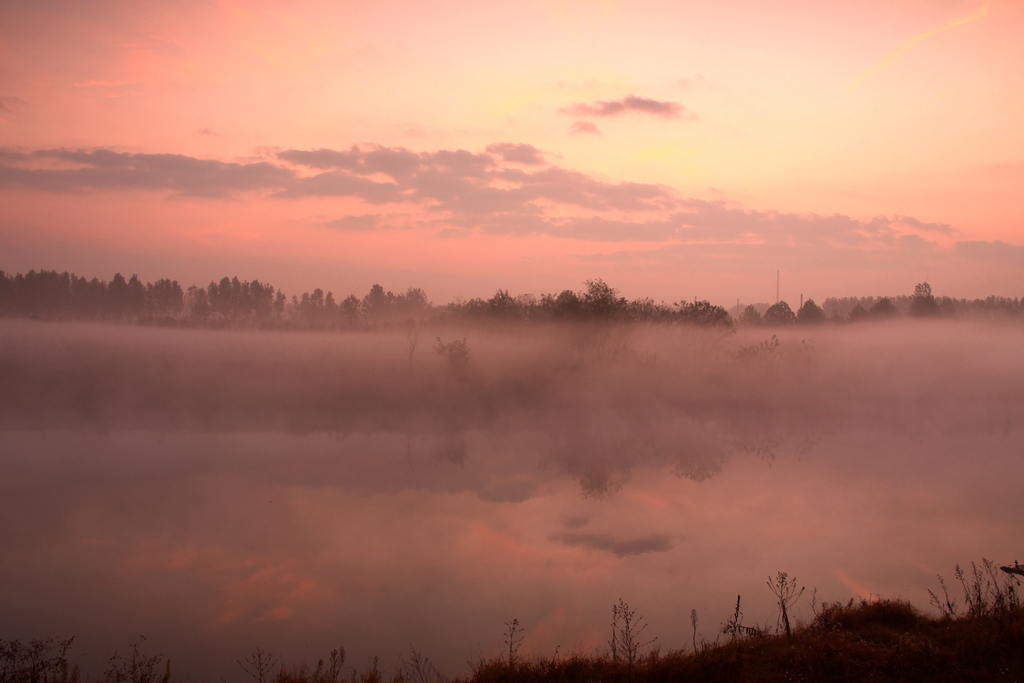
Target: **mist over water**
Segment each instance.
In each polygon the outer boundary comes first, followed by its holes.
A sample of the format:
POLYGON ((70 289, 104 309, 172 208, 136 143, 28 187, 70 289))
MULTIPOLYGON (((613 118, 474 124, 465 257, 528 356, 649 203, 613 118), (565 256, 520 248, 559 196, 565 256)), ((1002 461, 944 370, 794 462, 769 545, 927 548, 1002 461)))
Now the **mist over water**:
POLYGON ((466 660, 499 652, 503 622, 517 617, 526 628, 525 653, 546 654, 603 647, 611 604, 620 596, 639 608, 664 647, 679 647, 690 640, 689 610, 698 609, 700 634, 712 641, 740 593, 748 622, 775 620, 765 579, 781 569, 829 600, 872 595, 907 598, 922 608, 938 574, 983 555, 1003 562, 1021 559, 1019 515, 1024 407, 1024 328, 934 321, 740 332, 638 324, 425 328, 418 334, 217 332, 3 320, 0 332, 0 638, 77 636, 73 654, 88 672, 100 673, 111 653, 145 633, 149 647, 170 657, 176 673, 204 680, 245 678, 234 662, 261 644, 291 664, 312 663, 340 644, 360 669, 377 654, 386 670, 413 644, 449 674, 464 672, 466 660), (466 341, 469 360, 434 353, 440 342, 466 341))

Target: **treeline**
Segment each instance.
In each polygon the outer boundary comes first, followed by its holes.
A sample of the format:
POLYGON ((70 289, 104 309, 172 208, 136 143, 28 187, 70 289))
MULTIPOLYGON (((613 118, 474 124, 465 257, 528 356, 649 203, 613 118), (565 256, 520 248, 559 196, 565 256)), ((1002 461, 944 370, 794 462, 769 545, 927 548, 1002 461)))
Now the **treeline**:
POLYGON ((920 318, 993 317, 1016 318, 1024 317, 1024 299, 992 296, 982 299, 969 300, 934 296, 929 283, 918 283, 912 296, 828 298, 820 308, 812 299, 805 300, 795 313, 785 300, 772 305, 747 305, 738 316, 738 322, 745 325, 759 325, 782 326, 794 324, 853 323, 872 320, 889 320, 905 316, 920 318))
POLYGON ((420 287, 396 294, 376 284, 363 297, 352 294, 341 300, 319 288, 291 297, 267 283, 225 277, 204 287, 183 285, 167 278, 144 284, 135 274, 127 279, 118 272, 108 281, 57 271, 36 270, 12 275, 0 271, 0 316, 63 320, 104 321, 176 326, 289 329, 341 329, 384 327, 429 321, 462 320, 490 322, 589 320, 666 323, 728 328, 736 324, 777 326, 882 320, 900 317, 1024 317, 1024 299, 993 296, 972 300, 934 296, 928 283, 918 284, 913 294, 893 297, 828 298, 821 307, 809 298, 794 312, 785 300, 772 305, 757 304, 735 309, 735 318, 724 308, 705 301, 667 303, 645 298, 629 300, 601 279, 586 281, 581 291, 565 290, 556 294, 512 296, 507 290, 499 290, 490 298, 460 299, 445 305, 434 305, 420 287))
POLYGON ((512 296, 507 290, 498 290, 493 297, 456 301, 442 306, 434 305, 420 287, 396 294, 376 284, 361 298, 353 294, 339 301, 321 289, 290 297, 270 284, 225 277, 204 287, 192 286, 184 288, 177 281, 166 279, 144 284, 135 274, 126 280, 119 272, 108 282, 94 278, 90 280, 67 272, 35 271, 11 276, 0 270, 0 316, 66 320, 103 321, 182 326, 323 329, 373 327, 448 319, 504 322, 534 320, 610 320, 665 322, 728 327, 734 323, 727 310, 703 300, 670 305, 645 298, 629 301, 601 279, 587 281, 582 291, 565 290, 557 294, 512 296))

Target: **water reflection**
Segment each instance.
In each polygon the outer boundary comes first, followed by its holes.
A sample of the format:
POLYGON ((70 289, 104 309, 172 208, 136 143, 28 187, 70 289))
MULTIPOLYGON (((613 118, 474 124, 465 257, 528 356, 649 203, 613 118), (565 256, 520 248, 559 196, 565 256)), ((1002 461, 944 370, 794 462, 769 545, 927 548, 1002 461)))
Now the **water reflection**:
POLYGON ((952 326, 824 332, 812 342, 784 338, 779 359, 747 351, 758 338, 735 337, 709 349, 674 338, 636 336, 637 363, 582 362, 551 338, 477 338, 470 373, 454 377, 428 357, 410 371, 401 346, 382 338, 299 335, 161 335, 142 330, 3 328, 0 464, 0 556, 1 638, 77 635, 75 650, 87 670, 99 673, 110 654, 143 634, 184 672, 203 679, 243 679, 234 661, 261 644, 291 663, 312 662, 342 644, 358 668, 378 654, 387 669, 413 644, 450 674, 464 670, 466 660, 500 650, 502 623, 516 616, 527 629, 524 651, 541 654, 602 646, 611 604, 620 596, 639 606, 666 648, 689 642, 689 609, 697 608, 703 635, 712 640, 740 593, 749 620, 772 619, 766 576, 785 569, 829 600, 876 593, 924 603, 935 574, 971 558, 1019 559, 1014 519, 1024 467, 1019 448, 1024 389, 1019 330, 952 326))

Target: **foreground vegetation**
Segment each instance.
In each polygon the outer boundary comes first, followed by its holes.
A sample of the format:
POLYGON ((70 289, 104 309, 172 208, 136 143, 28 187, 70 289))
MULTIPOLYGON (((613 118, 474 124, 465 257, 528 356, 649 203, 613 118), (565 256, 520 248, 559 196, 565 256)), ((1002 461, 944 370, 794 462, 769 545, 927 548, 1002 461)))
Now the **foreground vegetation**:
MULTIPOLYGON (((964 594, 961 602, 950 596, 946 582, 939 576, 941 595, 928 591, 940 616, 926 615, 905 600, 877 599, 819 604, 812 598, 813 619, 809 623, 792 625, 789 612, 805 591, 784 572, 767 581, 779 605, 776 626, 744 625, 740 599, 713 642, 697 638, 697 612, 692 612, 693 637, 690 645, 663 654, 656 638, 648 638, 644 618, 622 600, 612 607, 611 637, 606 650, 596 653, 576 653, 548 658, 523 658, 519 653, 523 630, 516 619, 506 623, 505 650, 497 657, 476 662, 468 675, 450 680, 413 648, 393 674, 384 676, 376 658, 368 671, 346 670, 344 648, 335 649, 315 666, 288 667, 270 652, 259 647, 238 662, 240 677, 256 683, 549 683, 700 681, 1019 681, 1024 679, 1024 611, 1021 604, 1019 578, 1024 572, 1021 565, 999 569, 987 559, 965 573, 958 565, 954 574, 964 594)), ((107 683, 173 683, 170 663, 161 655, 144 655, 141 638, 124 654, 114 653, 102 678, 88 679, 67 662, 73 639, 34 641, 28 645, 0 639, 0 683, 78 683, 90 680, 107 683)))

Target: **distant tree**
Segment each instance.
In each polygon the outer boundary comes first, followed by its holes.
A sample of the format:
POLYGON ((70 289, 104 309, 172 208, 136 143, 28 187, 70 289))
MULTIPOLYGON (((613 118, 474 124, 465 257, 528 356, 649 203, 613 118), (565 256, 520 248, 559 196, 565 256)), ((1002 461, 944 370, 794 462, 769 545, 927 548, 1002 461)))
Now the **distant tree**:
POLYGON ((261 284, 257 279, 243 284, 242 290, 244 302, 244 310, 247 315, 253 315, 260 318, 267 318, 275 311, 275 288, 268 284, 261 284))
POLYGON ((0 314, 6 313, 11 307, 11 297, 13 289, 11 278, 5 274, 3 270, 0 270, 0 314))
POLYGON ((628 302, 625 311, 626 316, 630 319, 636 321, 649 322, 667 320, 676 314, 669 306, 663 303, 657 303, 651 298, 645 297, 628 302))
POLYGON ((503 318, 508 318, 518 316, 520 312, 519 307, 515 299, 510 295, 508 291, 499 289, 491 299, 487 301, 487 310, 490 315, 503 318))
POLYGON ((360 310, 360 301, 356 295, 352 294, 342 301, 339 307, 340 309, 340 314, 348 320, 354 320, 358 317, 360 310))
POLYGON ((411 287, 400 297, 402 311, 407 315, 415 316, 422 315, 428 311, 431 307, 431 303, 423 289, 411 287))
POLYGON ((801 324, 819 324, 826 321, 826 315, 822 308, 816 305, 812 298, 808 298, 799 309, 796 316, 796 321, 801 324))
POLYGON ((867 310, 858 302, 850 312, 849 319, 852 322, 860 321, 868 318, 869 314, 867 310))
POLYGON ((564 290, 557 295, 543 295, 541 301, 541 308, 550 313, 553 317, 561 319, 571 319, 580 317, 583 312, 583 306, 579 296, 571 290, 564 290))
POLYGON ((154 314, 163 316, 179 314, 183 306, 184 293, 178 282, 167 279, 160 279, 153 283, 147 284, 146 291, 146 300, 147 308, 154 314))
POLYGON ((469 363, 470 349, 465 337, 460 340, 456 339, 447 343, 443 342, 441 338, 437 336, 437 343, 434 348, 434 353, 444 359, 449 370, 453 372, 460 372, 465 370, 469 363))
POLYGON ((891 299, 887 297, 882 297, 875 302, 868 311, 868 315, 873 318, 880 319, 886 319, 900 316, 899 311, 891 299))
POLYGON ((678 304, 678 319, 685 324, 704 326, 719 326, 728 327, 732 326, 732 320, 727 310, 723 307, 714 305, 707 301, 700 301, 691 303, 687 302, 678 304))
POLYGON ((199 322, 207 320, 210 314, 210 307, 208 299, 208 290, 192 285, 187 290, 185 296, 184 308, 188 317, 193 320, 199 322))
POLYGON ((939 307, 932 293, 930 285, 926 282, 916 285, 911 302, 910 311, 912 316, 919 317, 930 317, 939 314, 939 307))
POLYGON ((127 299, 127 312, 130 317, 137 317, 142 313, 146 304, 146 286, 142 284, 137 275, 133 274, 128 282, 127 299))
POLYGON ((283 314, 286 301, 286 295, 282 291, 278 290, 273 300, 273 312, 279 316, 283 314))
POLYGON ((386 292, 380 284, 374 284, 366 296, 362 300, 362 310, 367 316, 376 317, 384 315, 390 311, 395 297, 390 291, 386 292))
MULTIPOLYGON (((323 289, 317 288, 311 293, 303 293, 297 307, 299 316, 301 320, 305 325, 313 327, 321 327, 325 324, 326 314, 326 301, 323 289)), ((333 304, 333 295, 331 298, 333 304)))
POLYGON ((755 326, 763 325, 764 321, 761 315, 755 306, 751 305, 747 305, 744 309, 739 318, 739 322, 744 325, 755 326))
POLYGON ((618 291, 607 284, 600 278, 585 281, 586 289, 580 298, 583 311, 593 318, 612 318, 625 311, 627 304, 626 299, 619 297, 618 291))
POLYGON ((72 302, 70 294, 71 278, 70 274, 44 270, 38 271, 31 270, 23 275, 17 273, 10 284, 10 299, 14 312, 23 315, 62 315, 70 311, 72 302))
POLYGON ((955 317, 956 311, 956 303, 949 297, 942 297, 941 299, 937 299, 938 308, 937 315, 942 317, 951 318, 955 317))
POLYGON ((72 275, 69 284, 69 306, 76 316, 87 319, 99 319, 107 308, 108 300, 108 286, 106 282, 94 277, 90 280, 72 275))
POLYGON ((770 325, 777 326, 794 324, 796 321, 796 316, 785 301, 780 301, 772 306, 764 313, 764 322, 770 325))
POLYGON ((130 295, 129 290, 128 283, 120 273, 115 273, 108 285, 107 307, 107 311, 113 315, 118 316, 124 315, 128 312, 130 295))

